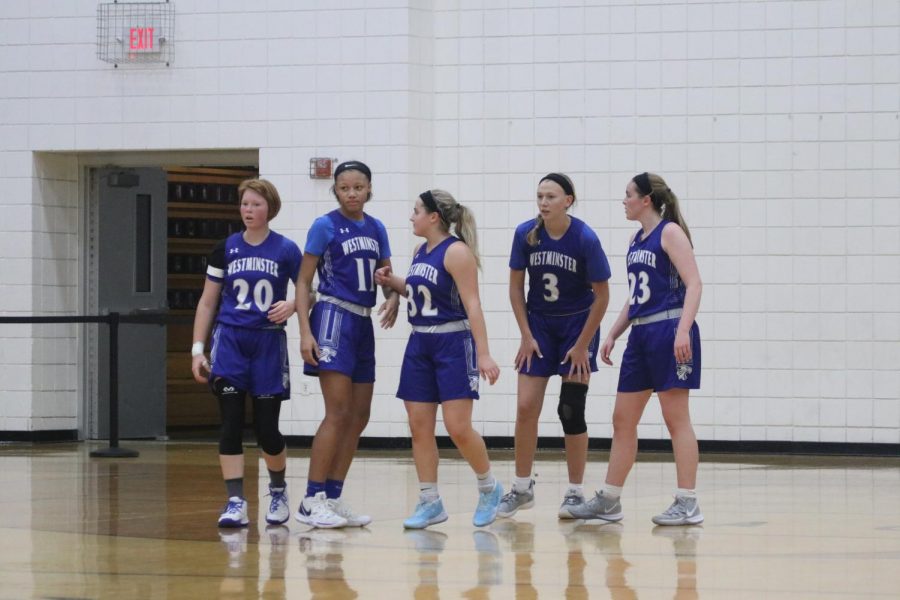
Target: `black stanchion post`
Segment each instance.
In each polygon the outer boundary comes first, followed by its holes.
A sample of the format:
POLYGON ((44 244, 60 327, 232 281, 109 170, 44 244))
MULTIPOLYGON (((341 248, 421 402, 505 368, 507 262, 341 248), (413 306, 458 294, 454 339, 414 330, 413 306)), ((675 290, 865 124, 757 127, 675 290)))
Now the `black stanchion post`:
POLYGON ((138 451, 119 447, 118 417, 118 329, 120 316, 118 312, 112 312, 108 314, 109 342, 109 421, 108 425, 109 437, 109 448, 91 451, 90 456, 95 457, 117 458, 136 457, 140 455, 138 451))

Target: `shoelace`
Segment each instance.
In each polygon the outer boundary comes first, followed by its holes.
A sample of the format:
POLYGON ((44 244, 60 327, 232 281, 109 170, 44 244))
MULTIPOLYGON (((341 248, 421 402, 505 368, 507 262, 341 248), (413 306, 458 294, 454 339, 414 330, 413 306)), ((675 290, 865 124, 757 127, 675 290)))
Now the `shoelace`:
POLYGON ((229 515, 241 516, 241 507, 243 503, 241 502, 228 501, 224 512, 229 515))
POLYGON ((501 502, 515 502, 517 498, 521 493, 514 489, 512 489, 502 497, 501 502))
POLYGON ((477 509, 479 510, 489 508, 491 501, 490 499, 493 493, 493 489, 489 492, 481 492, 479 495, 479 500, 477 509))
POLYGON ((268 494, 271 498, 269 507, 269 511, 272 512, 277 509, 279 504, 286 504, 286 500, 285 496, 284 491, 280 492, 271 492, 268 494))
POLYGON ((329 499, 328 501, 333 511, 338 515, 348 520, 355 520, 358 516, 345 504, 337 500, 329 499))
POLYGON ((666 510, 663 514, 667 516, 678 516, 687 514, 687 509, 686 504, 682 498, 676 498, 672 505, 666 510))

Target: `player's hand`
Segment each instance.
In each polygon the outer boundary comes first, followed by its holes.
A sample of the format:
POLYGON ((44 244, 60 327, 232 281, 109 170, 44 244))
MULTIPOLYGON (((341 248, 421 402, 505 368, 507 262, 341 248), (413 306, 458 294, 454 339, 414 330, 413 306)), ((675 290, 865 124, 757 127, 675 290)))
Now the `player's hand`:
POLYGON ((689 333, 684 331, 678 330, 676 332, 674 346, 674 354, 677 363, 681 364, 690 362, 692 358, 692 354, 689 333))
POLYGON ((278 324, 283 323, 289 319, 296 311, 296 306, 294 300, 285 300, 276 302, 273 304, 267 314, 267 317, 270 322, 278 324))
POLYGON ((586 382, 590 376, 590 362, 587 347, 582 347, 577 344, 568 350, 560 364, 565 364, 568 360, 571 363, 570 367, 569 376, 580 382, 586 382))
POLYGON ((497 364, 491 356, 487 355, 479 356, 477 362, 480 375, 483 379, 487 380, 490 385, 493 385, 499 377, 500 370, 497 364))
POLYGON ((379 268, 374 271, 374 281, 376 285, 381 286, 389 286, 392 276, 392 268, 389 264, 379 268))
POLYGON ((199 383, 208 383, 208 375, 210 372, 210 364, 207 358, 204 354, 199 354, 192 357, 192 362, 191 369, 194 379, 199 383))
POLYGON ((540 358, 544 358, 537 342, 533 337, 527 338, 522 338, 515 360, 515 368, 517 372, 521 372, 524 365, 526 370, 530 370, 532 358, 535 354, 540 358))
POLYGON ((392 293, 380 307, 377 313, 380 317, 380 326, 384 329, 389 329, 394 325, 398 314, 399 300, 399 294, 392 293))
POLYGON ((608 365, 612 366, 613 363, 610 357, 612 351, 615 345, 615 340, 608 336, 604 341, 599 350, 600 357, 603 362, 608 365))
POLYGON ((313 336, 301 337, 300 350, 303 361, 314 366, 318 366, 319 348, 313 336))

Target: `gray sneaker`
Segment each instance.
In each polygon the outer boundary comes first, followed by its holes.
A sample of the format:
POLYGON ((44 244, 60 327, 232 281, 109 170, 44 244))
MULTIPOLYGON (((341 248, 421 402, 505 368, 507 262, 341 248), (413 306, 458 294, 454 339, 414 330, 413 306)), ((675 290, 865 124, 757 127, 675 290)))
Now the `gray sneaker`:
POLYGON ((569 510, 573 518, 580 519, 600 519, 613 522, 623 520, 623 514, 621 504, 618 498, 614 499, 604 495, 602 491, 595 493, 594 497, 579 506, 573 506, 569 510))
POLYGON ((696 497, 690 497, 676 496, 674 501, 670 507, 664 512, 653 517, 652 520, 655 524, 667 526, 690 525, 698 524, 703 522, 704 518, 700 510, 698 501, 696 497))
POLYGON ((573 490, 568 490, 565 496, 558 512, 558 519, 573 519, 577 518, 573 516, 572 509, 579 507, 585 504, 585 501, 584 497, 573 490))
POLYGON ((497 513, 498 516, 504 518, 512 517, 517 511, 532 508, 534 505, 534 481, 532 480, 527 490, 523 492, 517 491, 513 485, 510 491, 501 498, 497 513))

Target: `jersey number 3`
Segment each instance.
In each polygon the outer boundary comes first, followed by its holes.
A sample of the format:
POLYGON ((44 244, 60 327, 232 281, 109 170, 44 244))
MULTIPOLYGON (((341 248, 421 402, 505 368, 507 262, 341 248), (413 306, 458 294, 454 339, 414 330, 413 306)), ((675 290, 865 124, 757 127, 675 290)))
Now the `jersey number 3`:
POLYGON ((628 273, 629 285, 629 305, 640 304, 644 304, 650 299, 651 291, 648 285, 649 281, 649 277, 645 271, 639 271, 637 276, 633 273, 628 273))

